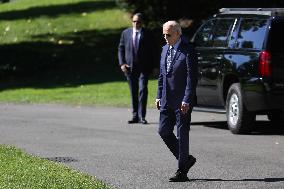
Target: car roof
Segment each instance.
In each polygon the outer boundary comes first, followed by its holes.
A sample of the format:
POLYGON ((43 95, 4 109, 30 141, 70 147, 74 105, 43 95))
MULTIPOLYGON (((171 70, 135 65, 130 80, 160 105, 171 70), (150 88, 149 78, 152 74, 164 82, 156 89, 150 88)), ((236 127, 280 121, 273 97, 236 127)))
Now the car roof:
POLYGON ((223 8, 219 9, 219 15, 241 15, 239 14, 248 15, 255 15, 272 16, 284 16, 284 8, 223 8))

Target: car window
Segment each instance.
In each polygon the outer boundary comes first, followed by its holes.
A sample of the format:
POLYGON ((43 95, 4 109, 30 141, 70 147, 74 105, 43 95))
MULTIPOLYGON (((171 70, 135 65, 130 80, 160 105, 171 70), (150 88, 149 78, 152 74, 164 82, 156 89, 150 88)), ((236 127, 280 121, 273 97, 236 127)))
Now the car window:
POLYGON ((263 43, 265 37, 267 25, 268 21, 264 19, 257 19, 245 18, 247 19, 242 19, 239 32, 238 34, 237 43, 237 48, 247 48, 258 49, 262 49, 263 43))
POLYGON ((214 28, 215 22, 216 24, 216 19, 212 20, 210 20, 203 24, 200 28, 196 34, 194 38, 194 43, 195 43, 197 47, 207 47, 212 46, 212 40, 211 38, 212 32, 214 28))
POLYGON ((230 34, 232 27, 234 24, 235 19, 221 19, 217 22, 213 36, 213 46, 216 47, 227 47, 228 43, 228 37, 230 34))
POLYGON ((284 52, 284 26, 284 20, 282 19, 278 19, 280 20, 273 20, 271 24, 271 30, 270 34, 271 44, 271 51, 276 52, 284 52))

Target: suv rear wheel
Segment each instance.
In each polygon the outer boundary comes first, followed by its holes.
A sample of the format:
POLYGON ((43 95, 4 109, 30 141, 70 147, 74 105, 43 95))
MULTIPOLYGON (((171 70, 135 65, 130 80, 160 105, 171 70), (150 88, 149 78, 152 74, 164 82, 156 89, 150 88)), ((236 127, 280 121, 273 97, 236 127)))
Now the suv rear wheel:
POLYGON ((230 86, 227 97, 226 102, 226 112, 228 127, 232 133, 236 134, 247 133, 251 131, 255 120, 256 115, 252 112, 247 111, 246 107, 244 106, 242 93, 241 90, 240 85, 239 83, 235 83, 230 86))

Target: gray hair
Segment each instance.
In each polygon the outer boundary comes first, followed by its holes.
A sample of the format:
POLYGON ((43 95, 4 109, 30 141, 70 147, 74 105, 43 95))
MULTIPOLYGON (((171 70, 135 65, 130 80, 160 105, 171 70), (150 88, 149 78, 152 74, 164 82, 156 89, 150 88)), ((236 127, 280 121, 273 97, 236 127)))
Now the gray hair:
POLYGON ((170 21, 167 21, 167 22, 163 24, 163 29, 165 27, 169 27, 174 29, 176 31, 181 35, 182 34, 182 30, 180 24, 176 21, 172 21, 174 20, 170 21))

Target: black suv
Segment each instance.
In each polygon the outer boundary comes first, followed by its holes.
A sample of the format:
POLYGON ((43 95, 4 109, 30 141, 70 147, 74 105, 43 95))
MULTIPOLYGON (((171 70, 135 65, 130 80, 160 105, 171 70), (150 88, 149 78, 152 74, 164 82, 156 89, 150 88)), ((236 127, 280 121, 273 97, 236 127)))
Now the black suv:
POLYGON ((274 121, 273 126, 283 126, 284 116, 284 12, 284 8, 222 8, 219 13, 210 18, 201 25, 191 40, 195 44, 198 55, 199 75, 197 90, 197 99, 198 106, 207 107, 216 109, 221 108, 225 109, 227 118, 228 128, 235 134, 251 132, 257 114, 267 115, 269 120, 274 121))

